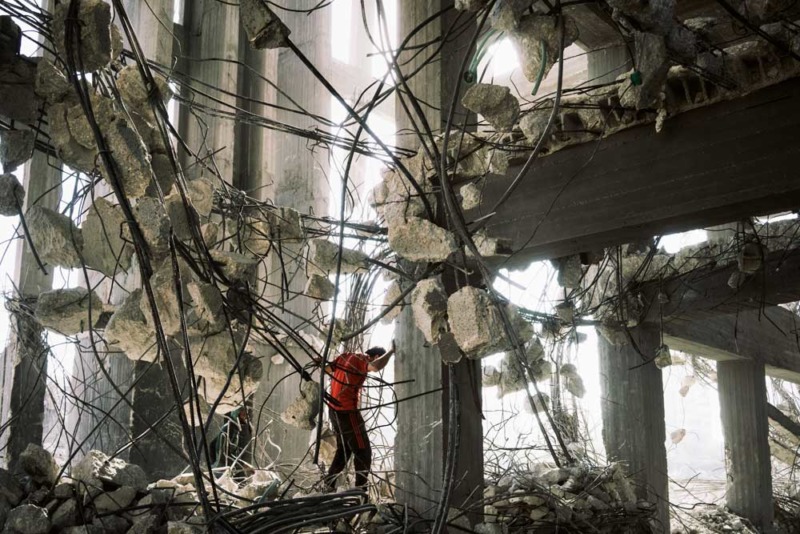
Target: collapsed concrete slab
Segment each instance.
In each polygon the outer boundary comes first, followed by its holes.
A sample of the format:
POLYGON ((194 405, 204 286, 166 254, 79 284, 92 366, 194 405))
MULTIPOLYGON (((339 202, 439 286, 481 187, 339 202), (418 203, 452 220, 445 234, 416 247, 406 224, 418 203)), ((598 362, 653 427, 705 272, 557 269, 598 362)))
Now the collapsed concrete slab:
POLYGON ((83 256, 87 267, 97 270, 110 277, 129 271, 134 248, 122 237, 128 231, 124 216, 120 207, 113 205, 103 197, 98 197, 94 201, 81 228, 83 239, 83 256))
POLYGON ((265 2, 258 0, 240 0, 240 18, 243 24, 251 46, 256 49, 271 49, 287 46, 290 30, 268 6, 265 2))
POLYGON ((98 320, 103 310, 103 303, 94 291, 90 292, 85 288, 77 288, 59 289, 40 294, 36 306, 35 317, 45 328, 69 336, 88 330, 92 324, 98 320))
POLYGON ((3 167, 3 171, 7 173, 11 173, 32 157, 34 149, 35 137, 33 131, 29 130, 9 130, 0 132, 0 163, 3 167))
MULTIPOLYGON (((457 343, 468 358, 477 359, 513 348, 512 342, 506 334, 499 308, 487 292, 475 287, 467 286, 452 294, 448 300, 448 323, 457 343)), ((505 305, 505 310, 519 343, 524 343, 531 339, 533 332, 532 326, 520 316, 516 307, 512 305, 505 305)))
POLYGON ((28 58, 16 57, 12 61, 0 63, 0 115, 11 120, 17 120, 27 123, 34 122, 37 118, 39 109, 42 101, 34 94, 34 89, 37 66, 35 61, 28 58))
POLYGON ((427 220, 416 217, 410 217, 403 223, 389 226, 388 239, 390 247, 401 257, 411 261, 424 262, 442 262, 458 249, 455 235, 427 220))
POLYGON ((411 295, 411 301, 414 320, 417 327, 423 334, 428 343, 435 344, 439 342, 443 333, 448 329, 447 315, 448 309, 448 298, 442 282, 437 278, 428 278, 417 283, 415 288, 411 295))
POLYGON ((13 174, 2 174, 0 177, 0 215, 5 216, 15 216, 19 214, 24 204, 25 190, 13 174))
POLYGON ((483 116, 490 124, 494 128, 499 131, 511 131, 519 116, 520 110, 519 102, 510 92, 509 87, 489 84, 478 83, 468 89, 462 99, 462 105, 468 109, 483 116))
POLYGON ((61 3, 56 5, 53 19, 54 41, 61 57, 68 57, 68 51, 72 49, 76 63, 83 72, 92 72, 107 66, 118 56, 122 49, 121 36, 118 29, 112 25, 111 5, 101 0, 82 0, 79 4, 77 20, 72 23, 76 29, 80 31, 78 38, 67 46, 67 38, 71 36, 66 27, 69 19, 69 9, 70 3, 61 3), (74 49, 77 44, 78 48, 74 49))
POLYGON ((80 253, 83 247, 83 240, 81 232, 69 218, 48 208, 37 206, 32 206, 25 215, 29 234, 37 253, 42 260, 53 265, 66 268, 77 268, 82 266, 80 253))
POLYGON ((304 430, 312 430, 315 426, 315 420, 319 412, 319 386, 316 382, 310 381, 304 381, 301 386, 301 390, 300 394, 287 408, 281 415, 282 422, 304 430))
POLYGON ((310 275, 307 281, 303 292, 309 297, 320 300, 329 300, 333 299, 336 293, 336 286, 328 277, 323 275, 314 273, 310 275))
POLYGON ((157 354, 156 340, 153 329, 149 326, 141 308, 142 289, 135 289, 115 311, 106 326, 105 333, 106 340, 109 344, 111 350, 117 348, 125 353, 128 358, 135 361, 141 360, 150 362, 155 361, 157 354))
POLYGON ((339 254, 340 250, 338 245, 326 239, 311 239, 308 243, 306 270, 308 274, 314 274, 327 275, 336 272, 338 265, 340 268, 341 273, 349 274, 367 270, 368 266, 368 255, 360 251, 346 248, 341 248, 341 264, 339 265, 339 254))

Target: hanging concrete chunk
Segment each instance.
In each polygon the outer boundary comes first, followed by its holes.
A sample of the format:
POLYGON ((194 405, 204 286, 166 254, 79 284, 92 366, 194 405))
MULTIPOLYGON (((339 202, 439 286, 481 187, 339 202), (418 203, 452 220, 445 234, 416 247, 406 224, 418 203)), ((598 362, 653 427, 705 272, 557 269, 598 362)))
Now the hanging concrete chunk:
POLYGON ((49 133, 51 141, 60 159, 71 168, 90 174, 96 166, 96 149, 90 149, 80 144, 72 134, 68 119, 72 106, 66 103, 55 103, 48 108, 48 117, 50 129, 49 133))
POLYGON ((32 157, 34 148, 35 135, 31 130, 11 130, 0 132, 0 164, 2 164, 4 172, 8 173, 12 172, 32 157))
POLYGON ((336 293, 336 288, 334 283, 326 276, 314 273, 309 276, 304 289, 304 293, 310 297, 320 300, 329 300, 333 299, 336 293))
POLYGON ((42 260, 53 265, 66 268, 79 268, 82 264, 79 253, 82 249, 83 243, 81 232, 67 216, 58 213, 48 208, 33 206, 28 211, 26 215, 26 221, 32 242, 37 252, 42 260))
POLYGON ((121 38, 117 29, 112 27, 112 16, 110 4, 100 0, 80 0, 77 16, 77 20, 72 23, 80 33, 78 46, 78 39, 68 47, 66 41, 68 34, 66 27, 69 16, 69 2, 63 2, 56 5, 53 20, 54 35, 56 46, 62 57, 68 57, 67 51, 76 45, 80 48, 73 51, 77 64, 82 71, 89 72, 103 68, 116 58, 121 49, 121 38))
POLYGON ((142 290, 138 289, 133 291, 117 309, 110 319, 105 330, 105 336, 112 349, 117 348, 125 353, 128 358, 135 361, 141 360, 150 362, 155 361, 157 354, 155 339, 153 328, 149 326, 141 308, 142 290))
POLYGON ((674 24, 675 6, 675 0, 649 0, 644 2, 639 0, 608 0, 608 4, 614 11, 614 15, 618 17, 621 15, 631 21, 635 22, 637 28, 665 35, 674 24))
MULTIPOLYGON (((310 274, 314 273, 325 275, 336 272, 339 259, 339 245, 326 239, 313 239, 308 242, 307 271, 310 274)), ((355 273, 367 269, 367 264, 368 256, 363 252, 342 247, 341 262, 340 268, 342 273, 355 273)))
POLYGON ((91 294, 86 288, 79 288, 60 289, 42 293, 39 296, 36 308, 35 317, 44 327, 65 335, 74 335, 89 329, 90 325, 90 309, 91 311, 91 321, 96 322, 103 310, 102 301, 92 290, 91 294))
POLYGON ((98 479, 114 487, 120 487, 127 486, 141 492, 146 490, 148 483, 147 477, 142 468, 134 464, 130 464, 118 458, 111 458, 99 450, 92 450, 73 467, 71 475, 76 480, 92 486, 98 479))
MULTIPOLYGON (((448 322, 459 346, 469 358, 477 359, 513 348, 511 341, 506 334, 500 312, 486 291, 468 285, 453 294, 448 298, 448 322)), ((520 316, 516 307, 512 305, 506 305, 505 310, 519 343, 527 342, 534 334, 531 325, 520 316)))
POLYGON ((415 323, 429 343, 434 344, 438 343, 441 338, 442 333, 447 331, 448 326, 447 322, 448 298, 443 285, 438 278, 428 278, 417 283, 417 285, 411 295, 412 309, 415 323))
MULTIPOLYGON (((481 257, 489 257, 508 256, 513 253, 511 238, 505 238, 489 237, 484 230, 477 232, 473 237, 473 241, 481 257)), ((467 247, 467 255, 472 257, 472 251, 467 247)))
POLYGON ((455 237, 452 233, 440 227, 429 221, 415 217, 410 217, 403 223, 389 227, 388 238, 390 247, 401 257, 411 261, 426 262, 438 262, 445 261, 449 255, 457 250, 457 245, 455 237))
POLYGON ((224 303, 221 291, 214 285, 202 282, 193 281, 188 284, 188 290, 201 323, 197 325, 199 329, 209 333, 214 333, 221 332, 224 328, 226 324, 226 320, 223 309, 224 303))
POLYGON ((118 172, 118 176, 125 195, 129 198, 138 198, 144 196, 148 187, 154 180, 154 174, 150 163, 151 159, 146 146, 134 127, 125 119, 118 115, 103 131, 118 172))
POLYGON ((35 483, 42 485, 52 486, 57 480, 59 468, 51 454, 40 446, 30 443, 20 455, 20 465, 25 473, 31 476, 35 483))
POLYGON ((462 198, 461 205, 462 209, 466 211, 479 207, 482 199, 482 190, 476 183, 470 182, 462 187, 460 190, 461 198, 462 198))
POLYGON ((214 260, 221 267, 222 271, 227 278, 233 281, 244 281, 254 274, 258 261, 255 257, 234 252, 216 250, 212 250, 211 255, 214 260))
POLYGON ((36 120, 41 102, 33 93, 37 68, 35 62, 26 58, 18 57, 9 62, 0 62, 0 115, 11 120, 18 120, 24 122, 32 122, 36 120))
POLYGON ((87 267, 97 270, 110 277, 126 272, 130 267, 134 248, 123 239, 123 232, 127 233, 127 227, 120 206, 113 206, 106 198, 98 197, 93 203, 81 228, 83 239, 83 256, 87 267))
POLYGON ((269 49, 287 46, 290 30, 268 6, 266 2, 259 0, 240 0, 240 17, 247 33, 248 39, 252 47, 256 49, 269 49))
MULTIPOLYGON (((516 30, 512 32, 513 41, 520 51, 524 75, 529 81, 534 82, 540 77, 546 76, 561 54, 561 38, 557 16, 531 14, 523 17, 519 22, 516 30)), ((572 18, 565 16, 564 25, 564 46, 566 47, 572 44, 578 36, 577 26, 572 18)))
MULTIPOLYGON (((160 200, 156 198, 146 197, 138 200, 133 210, 135 218, 144 239, 151 252, 154 256, 160 257, 166 255, 169 245, 170 222, 165 209, 160 200)), ((126 237, 129 237, 129 232, 126 232, 126 237)))
POLYGON ((45 100, 46 103, 51 105, 57 103, 62 102, 74 91, 62 70, 48 59, 42 58, 38 63, 35 76, 35 94, 45 100))
POLYGON ((579 255, 572 255, 558 258, 552 261, 553 266, 558 270, 557 279, 559 286, 566 288, 579 288, 583 277, 583 272, 581 260, 579 255))
POLYGON ((635 51, 637 75, 642 79, 634 83, 631 78, 632 73, 626 74, 627 83, 620 84, 618 91, 621 105, 630 108, 641 109, 658 107, 669 70, 670 62, 664 36, 651 33, 634 32, 635 51))
POLYGON ((312 430, 315 426, 315 420, 318 414, 319 404, 319 387, 317 383, 312 381, 304 381, 301 387, 301 393, 287 408, 281 415, 282 422, 304 430, 312 430))
POLYGON ((499 0, 494 5, 489 17, 490 23, 495 30, 506 31, 512 31, 516 29, 520 19, 533 3, 533 0, 499 0))
POLYGON ((0 215, 5 216, 17 216, 23 206, 25 193, 24 189, 17 179, 13 174, 2 174, 0 177, 0 215))
POLYGON ((576 397, 581 398, 585 395, 586 391, 582 378, 578 373, 576 366, 570 363, 562 365, 560 371, 561 375, 564 380, 565 386, 568 391, 576 397))
MULTIPOLYGON (((397 282, 392 282, 384 295, 383 306, 385 308, 394 304, 402 295, 402 290, 400 286, 397 282)), ((394 307, 382 317, 381 322, 384 324, 390 324, 395 318, 399 316, 405 303, 401 302, 398 304, 394 305, 394 307)))
MULTIPOLYGON (((190 299, 187 285, 193 278, 193 273, 186 262, 179 258, 178 263, 181 278, 183 302, 181 304, 176 291, 175 280, 171 258, 166 258, 150 278, 150 282, 152 289, 160 323, 166 335, 177 335, 181 330, 181 317, 184 307, 188 305, 190 299)), ((140 309, 152 331, 153 324, 153 317, 148 299, 145 292, 141 298, 140 309)))
POLYGON ((518 119, 520 110, 519 102, 510 92, 508 87, 496 85, 479 83, 469 88, 462 99, 462 103, 467 109, 481 115, 498 131, 510 131, 518 119))

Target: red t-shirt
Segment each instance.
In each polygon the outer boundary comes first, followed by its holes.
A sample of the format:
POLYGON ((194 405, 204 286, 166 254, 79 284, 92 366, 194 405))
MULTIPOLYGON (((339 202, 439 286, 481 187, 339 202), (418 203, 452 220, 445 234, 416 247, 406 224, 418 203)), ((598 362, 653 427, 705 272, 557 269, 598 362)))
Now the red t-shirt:
POLYGON ((368 363, 366 355, 357 353, 343 353, 330 364, 334 372, 331 381, 331 396, 338 403, 328 402, 330 407, 338 411, 350 411, 358 409, 360 391, 368 372, 368 363))

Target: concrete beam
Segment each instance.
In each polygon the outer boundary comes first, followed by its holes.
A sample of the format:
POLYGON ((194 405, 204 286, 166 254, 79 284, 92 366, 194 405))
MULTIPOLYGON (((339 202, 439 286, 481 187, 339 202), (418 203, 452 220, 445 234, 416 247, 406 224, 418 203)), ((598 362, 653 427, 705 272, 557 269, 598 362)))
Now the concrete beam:
POLYGON ((746 518, 760 531, 771 527, 773 516, 771 469, 768 427, 766 388, 763 363, 752 361, 726 361, 717 363, 718 390, 725 442, 725 449, 727 472, 727 506, 736 514, 746 518))
POLYGON ((736 314, 714 314, 702 313, 685 315, 663 322, 664 341, 673 349, 718 361, 752 360, 763 364, 769 376, 800 383, 800 344, 798 336, 800 329, 800 317, 788 310, 778 307, 769 307, 763 310, 749 310, 736 314))
MULTIPOLYGON (((598 141, 571 147, 538 159, 509 200, 500 207, 487 226, 488 234, 511 239, 517 253, 504 263, 510 267, 527 265, 530 261, 579 253, 659 235, 715 225, 750 216, 795 209, 800 205, 800 182, 796 178, 796 163, 800 150, 800 79, 792 79, 731 101, 718 103, 678 115, 665 122, 663 130, 658 134, 652 125, 633 127, 598 141)), ((480 208, 470 215, 478 217, 488 213, 516 175, 513 168, 504 176, 490 178, 480 208)))
POLYGON ((598 334, 601 378, 601 403, 603 422, 603 440, 609 460, 624 462, 638 497, 657 504, 657 512, 652 526, 654 532, 669 532, 669 507, 663 386, 661 370, 651 361, 644 365, 645 358, 651 359, 661 342, 659 331, 656 327, 648 325, 638 327, 629 331, 639 350, 629 343, 619 347, 610 343, 602 336, 598 334))

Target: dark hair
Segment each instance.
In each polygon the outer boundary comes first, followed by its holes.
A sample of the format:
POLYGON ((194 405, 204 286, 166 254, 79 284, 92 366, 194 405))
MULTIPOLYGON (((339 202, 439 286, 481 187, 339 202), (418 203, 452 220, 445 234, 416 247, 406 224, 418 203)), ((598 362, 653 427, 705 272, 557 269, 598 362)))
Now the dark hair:
POLYGON ((382 347, 376 346, 377 347, 373 347, 366 351, 366 355, 374 357, 377 356, 381 356, 385 354, 386 350, 382 347))

